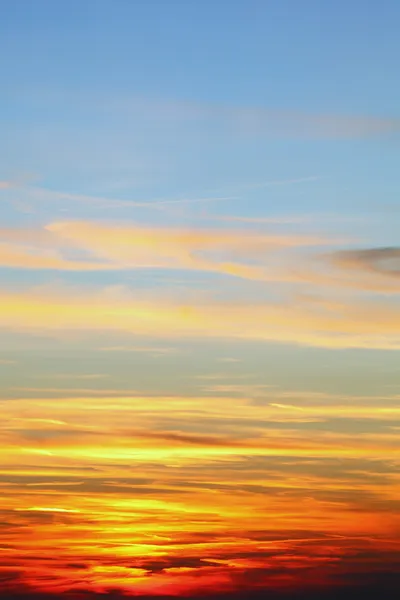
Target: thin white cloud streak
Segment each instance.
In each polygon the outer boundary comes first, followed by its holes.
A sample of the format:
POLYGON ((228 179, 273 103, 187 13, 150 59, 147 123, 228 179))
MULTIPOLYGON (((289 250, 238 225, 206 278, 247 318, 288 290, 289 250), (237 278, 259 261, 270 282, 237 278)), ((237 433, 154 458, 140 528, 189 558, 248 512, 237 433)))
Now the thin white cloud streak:
POLYGON ((316 181, 320 178, 317 176, 308 176, 306 177, 294 178, 292 179, 274 180, 258 183, 249 184, 247 185, 239 186, 239 189, 255 189, 269 187, 280 186, 291 185, 299 183, 304 183, 316 181))
POLYGON ((253 189, 261 189, 270 187, 274 187, 287 186, 304 183, 308 183, 317 181, 321 178, 317 176, 308 176, 304 177, 273 180, 261 182, 249 183, 238 183, 234 185, 230 185, 216 189, 210 190, 208 192, 212 194, 227 193, 234 190, 236 193, 249 191, 253 189))
POLYGON ((246 216, 210 215, 207 220, 217 221, 234 222, 256 224, 302 224, 310 222, 312 217, 306 215, 302 216, 292 216, 270 217, 256 216, 252 217, 246 216))
POLYGON ((24 187, 24 192, 30 199, 40 201, 62 201, 66 200, 72 202, 92 205, 97 207, 108 208, 133 208, 156 209, 161 209, 170 205, 179 205, 209 203, 237 199, 237 196, 218 196, 187 198, 162 198, 154 200, 145 201, 125 200, 86 194, 79 194, 37 187, 24 187))
POLYGON ((293 224, 304 225, 316 224, 321 225, 334 222, 344 223, 356 223, 365 222, 365 216, 357 216, 341 215, 329 213, 306 213, 304 214, 294 214, 274 216, 265 216, 259 215, 255 216, 237 215, 207 215, 201 218, 204 220, 215 221, 237 222, 258 225, 266 224, 287 225, 293 224))

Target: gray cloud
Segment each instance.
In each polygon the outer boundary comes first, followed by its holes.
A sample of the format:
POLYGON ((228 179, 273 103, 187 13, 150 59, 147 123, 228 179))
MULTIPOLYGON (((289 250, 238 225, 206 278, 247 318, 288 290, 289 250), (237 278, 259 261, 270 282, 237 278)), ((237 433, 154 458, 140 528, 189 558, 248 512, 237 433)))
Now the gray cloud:
POLYGON ((400 247, 378 247, 372 248, 355 250, 339 251, 330 255, 331 262, 335 265, 343 269, 353 270, 392 277, 400 277, 400 247))

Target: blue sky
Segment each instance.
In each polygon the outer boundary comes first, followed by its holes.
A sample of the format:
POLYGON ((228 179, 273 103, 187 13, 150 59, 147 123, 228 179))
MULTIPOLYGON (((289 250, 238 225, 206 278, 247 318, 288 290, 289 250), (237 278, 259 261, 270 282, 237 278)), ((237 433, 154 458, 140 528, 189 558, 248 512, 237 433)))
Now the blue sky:
MULTIPOLYGON (((321 253, 395 246, 398 242, 398 155, 399 133, 397 58, 399 49, 397 26, 400 10, 397 2, 375 3, 366 10, 363 1, 328 3, 313 1, 240 2, 108 1, 23 1, 1 3, 4 16, 0 23, 2 88, 0 123, 3 133, 0 142, 1 213, 6 243, 30 231, 30 254, 43 252, 36 236, 51 223, 68 221, 111 225, 133 223, 152 228, 228 230, 239 226, 240 234, 315 235, 325 237, 321 253)), ((217 298, 233 297, 242 302, 281 301, 287 292, 285 285, 245 281, 207 270, 188 269, 181 263, 170 270, 158 262, 147 268, 85 270, 14 267, 5 260, 0 272, 7 289, 21 291, 35 287, 68 285, 99 288, 124 285, 131 291, 173 294, 212 294, 217 298)), ((315 254, 313 246, 297 248, 294 257, 278 256, 274 268, 297 257, 306 260, 315 254)), ((364 296, 374 300, 376 291, 371 287, 347 292, 355 302, 364 296)), ((81 260, 94 248, 63 249, 64 256, 81 260)), ((392 307, 397 297, 384 295, 378 299, 392 307)), ((315 293, 304 284, 300 292, 315 293)), ((261 258, 247 257, 253 266, 261 258)), ((207 248, 193 250, 203 257, 207 248)), ((46 246, 45 252, 60 251, 46 246)))
POLYGON ((254 104, 327 112, 386 113, 396 110, 396 74, 398 45, 397 24, 400 10, 396 1, 375 2, 366 9, 362 1, 327 3, 306 0, 301 3, 295 1, 205 2, 160 1, 134 2, 118 0, 115 4, 105 0, 66 3, 39 0, 34 3, 22 0, 18 3, 2 1, 5 16, 1 24, 4 49, 13 57, 4 68, 10 83, 89 87, 93 92, 110 90, 154 96, 178 97, 207 102, 254 104))
POLYGON ((312 126, 273 134, 258 127, 232 132, 232 124, 219 122, 221 117, 194 119, 192 112, 210 107, 210 111, 249 110, 298 112, 313 115, 397 119, 398 79, 397 75, 399 3, 394 2, 375 3, 366 10, 363 1, 331 3, 311 2, 153 2, 108 1, 62 2, 2 2, 4 17, 0 25, 2 64, 2 124, 5 134, 0 156, 5 177, 29 173, 51 186, 81 191, 83 187, 110 193, 106 186, 120 186, 118 195, 150 197, 205 194, 210 189, 229 189, 271 181, 317 176, 320 180, 305 190, 251 191, 243 201, 247 209, 274 211, 274 199, 284 211, 296 212, 297 206, 324 211, 353 205, 361 211, 381 203, 393 204, 396 197, 397 136, 391 129, 384 139, 358 139, 350 133, 347 139, 328 140, 312 126))

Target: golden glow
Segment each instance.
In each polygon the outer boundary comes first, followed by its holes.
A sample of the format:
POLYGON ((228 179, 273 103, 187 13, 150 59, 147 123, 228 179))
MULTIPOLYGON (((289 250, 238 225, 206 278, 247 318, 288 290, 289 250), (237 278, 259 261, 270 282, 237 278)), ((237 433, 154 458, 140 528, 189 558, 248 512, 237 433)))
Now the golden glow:
POLYGON ((303 584, 310 564, 321 581, 339 574, 348 553, 365 551, 371 538, 376 546, 392 551, 400 548, 392 533, 400 524, 398 513, 393 507, 400 501, 400 479, 396 470, 383 471, 400 460, 397 432, 346 433, 307 428, 311 424, 329 423, 329 419, 342 418, 350 424, 361 418, 377 425, 400 417, 395 395, 386 397, 380 406, 371 407, 369 398, 340 399, 293 393, 290 405, 281 400, 291 393, 271 389, 261 404, 242 397, 122 397, 3 400, 0 413, 2 519, 8 524, 2 534, 7 560, 23 570, 25 583, 41 591, 70 590, 84 585, 97 592, 117 587, 128 592, 151 594, 236 589, 241 579, 261 568, 265 574, 258 583, 278 587, 303 584))

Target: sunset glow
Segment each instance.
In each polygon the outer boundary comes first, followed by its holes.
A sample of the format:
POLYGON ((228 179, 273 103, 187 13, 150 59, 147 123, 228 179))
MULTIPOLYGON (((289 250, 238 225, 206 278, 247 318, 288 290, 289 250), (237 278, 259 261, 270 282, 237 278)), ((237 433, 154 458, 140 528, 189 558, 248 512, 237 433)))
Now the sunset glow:
POLYGON ((400 592, 400 283, 398 143, 398 73, 400 4, 387 1, 384 15, 378 5, 281 1, 67 0, 6 1, 1 3, 0 52, 8 61, 2 69, 0 175, 0 600, 94 600, 126 598, 208 600, 301 600, 395 599, 400 592))

